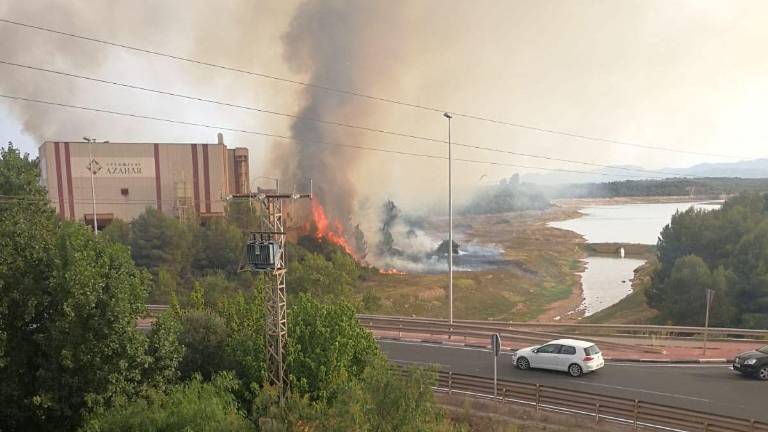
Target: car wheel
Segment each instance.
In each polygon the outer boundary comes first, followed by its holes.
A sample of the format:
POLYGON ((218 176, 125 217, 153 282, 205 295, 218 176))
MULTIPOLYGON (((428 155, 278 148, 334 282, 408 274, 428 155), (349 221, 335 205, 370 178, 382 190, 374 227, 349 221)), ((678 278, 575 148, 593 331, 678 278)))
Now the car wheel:
POLYGON ((519 359, 518 357, 516 364, 519 370, 528 370, 530 367, 530 363, 528 359, 524 357, 520 357, 519 359))
POLYGON ((763 380, 768 380, 768 365, 764 366, 756 373, 758 379, 763 380))
POLYGON ((578 377, 582 375, 583 371, 581 367, 577 364, 571 364, 568 369, 569 374, 574 377, 578 377))

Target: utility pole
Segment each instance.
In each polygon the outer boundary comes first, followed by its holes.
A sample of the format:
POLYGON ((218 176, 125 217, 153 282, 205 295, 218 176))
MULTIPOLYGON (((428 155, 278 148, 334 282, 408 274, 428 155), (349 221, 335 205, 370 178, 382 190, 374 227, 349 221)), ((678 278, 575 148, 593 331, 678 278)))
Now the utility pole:
MULTIPOLYGON (((97 164, 93 155, 93 145, 96 141, 96 139, 89 138, 87 137, 83 137, 84 140, 89 143, 89 162, 87 166, 90 173, 90 177, 92 197, 92 206, 93 226, 94 234, 98 234, 98 226, 96 210, 95 183, 94 177, 97 171, 98 173, 97 164)), ((108 143, 108 141, 104 141, 103 143, 108 143)))
POLYGON ((305 198, 312 199, 312 183, 310 179, 310 192, 303 194, 289 194, 269 191, 263 192, 232 195, 234 199, 243 198, 259 201, 263 207, 262 231, 250 233, 246 248, 245 259, 239 271, 266 272, 272 276, 265 291, 265 302, 267 353, 267 367, 270 383, 278 388, 281 406, 283 404, 288 385, 285 361, 285 348, 287 336, 287 311, 285 278, 287 270, 285 262, 285 246, 286 236, 283 204, 285 200, 293 200, 305 198))
POLYGON ((452 212, 452 156, 451 133, 451 122, 452 116, 446 112, 442 115, 448 119, 448 214, 449 228, 448 251, 449 290, 449 323, 453 325, 453 235, 452 212))

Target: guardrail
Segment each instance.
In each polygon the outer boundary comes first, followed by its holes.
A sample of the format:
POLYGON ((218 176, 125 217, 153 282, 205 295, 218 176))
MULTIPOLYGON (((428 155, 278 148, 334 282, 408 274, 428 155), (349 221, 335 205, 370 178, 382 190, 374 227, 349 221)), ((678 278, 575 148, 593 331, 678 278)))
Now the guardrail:
MULTIPOLYGON (((630 335, 663 337, 674 336, 694 336, 703 335, 706 331, 710 337, 753 339, 768 340, 768 330, 754 329, 720 328, 710 328, 706 330, 702 327, 680 326, 634 325, 592 324, 521 322, 491 321, 475 320, 454 320, 454 325, 470 325, 479 328, 517 330, 523 330, 533 328, 575 335, 630 336, 630 335)), ((374 320, 379 322, 428 323, 438 323, 447 324, 447 320, 434 318, 368 315, 357 315, 361 322, 374 320)))
MULTIPOLYGON (((481 377, 438 370, 433 391, 443 393, 454 394, 533 408, 538 412, 544 410, 590 417, 594 418, 595 423, 608 422, 620 423, 635 428, 647 428, 686 432, 701 431, 768 432, 768 423, 747 419, 715 415, 698 411, 682 409, 638 400, 610 397, 598 394, 506 380, 498 379, 495 397, 493 378, 481 377)), ((395 363, 394 370, 399 374, 408 374, 404 365, 395 363)))
MULTIPOLYGON (((419 319, 410 319, 402 317, 386 317, 362 315, 357 317, 361 325, 371 331, 396 333, 400 339, 404 333, 412 335, 418 335, 441 336, 451 340, 474 338, 487 341, 492 333, 497 333, 506 341, 517 342, 525 344, 542 344, 554 339, 567 338, 569 335, 493 326, 484 324, 470 324, 456 321, 452 324, 439 321, 426 321, 419 319)), ((659 347, 645 346, 606 340, 598 338, 590 338, 594 342, 599 343, 601 347, 627 351, 653 353, 662 353, 663 349, 659 347)))

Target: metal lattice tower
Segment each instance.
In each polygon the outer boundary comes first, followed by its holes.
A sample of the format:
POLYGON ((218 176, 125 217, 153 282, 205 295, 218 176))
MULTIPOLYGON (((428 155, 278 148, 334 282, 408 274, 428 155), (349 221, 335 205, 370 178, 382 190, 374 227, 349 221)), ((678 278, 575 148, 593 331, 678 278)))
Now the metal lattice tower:
MULTIPOLYGON (((264 211, 262 219, 262 231, 251 233, 246 250, 246 259, 241 267, 242 271, 254 271, 270 273, 272 277, 268 281, 265 292, 267 365, 270 384, 278 386, 281 404, 288 387, 288 382, 285 361, 285 350, 287 335, 286 269, 285 256, 286 227, 283 211, 284 201, 289 199, 312 198, 310 181, 310 194, 281 194, 277 191, 234 195, 233 198, 246 198, 260 201, 264 211), (249 260, 249 246, 253 247, 253 253, 258 254, 258 260, 249 260), (262 257, 271 253, 275 254, 267 259, 262 257), (259 252, 255 252, 258 247, 259 252)), ((257 256, 251 254, 250 259, 257 256)))

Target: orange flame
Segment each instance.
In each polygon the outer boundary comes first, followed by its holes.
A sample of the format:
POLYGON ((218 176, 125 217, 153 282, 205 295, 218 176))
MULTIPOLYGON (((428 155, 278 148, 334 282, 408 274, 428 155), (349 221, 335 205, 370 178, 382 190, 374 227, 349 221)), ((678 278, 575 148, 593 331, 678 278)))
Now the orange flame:
POLYGON ((313 217, 317 230, 315 234, 318 239, 325 239, 343 248, 346 252, 354 257, 355 255, 352 249, 345 238, 343 226, 337 221, 331 225, 322 206, 318 201, 313 199, 312 201, 312 211, 313 217))
POLYGON ((388 274, 403 275, 407 274, 407 273, 400 271, 394 268, 391 268, 387 269, 379 269, 379 273, 382 274, 388 274))

